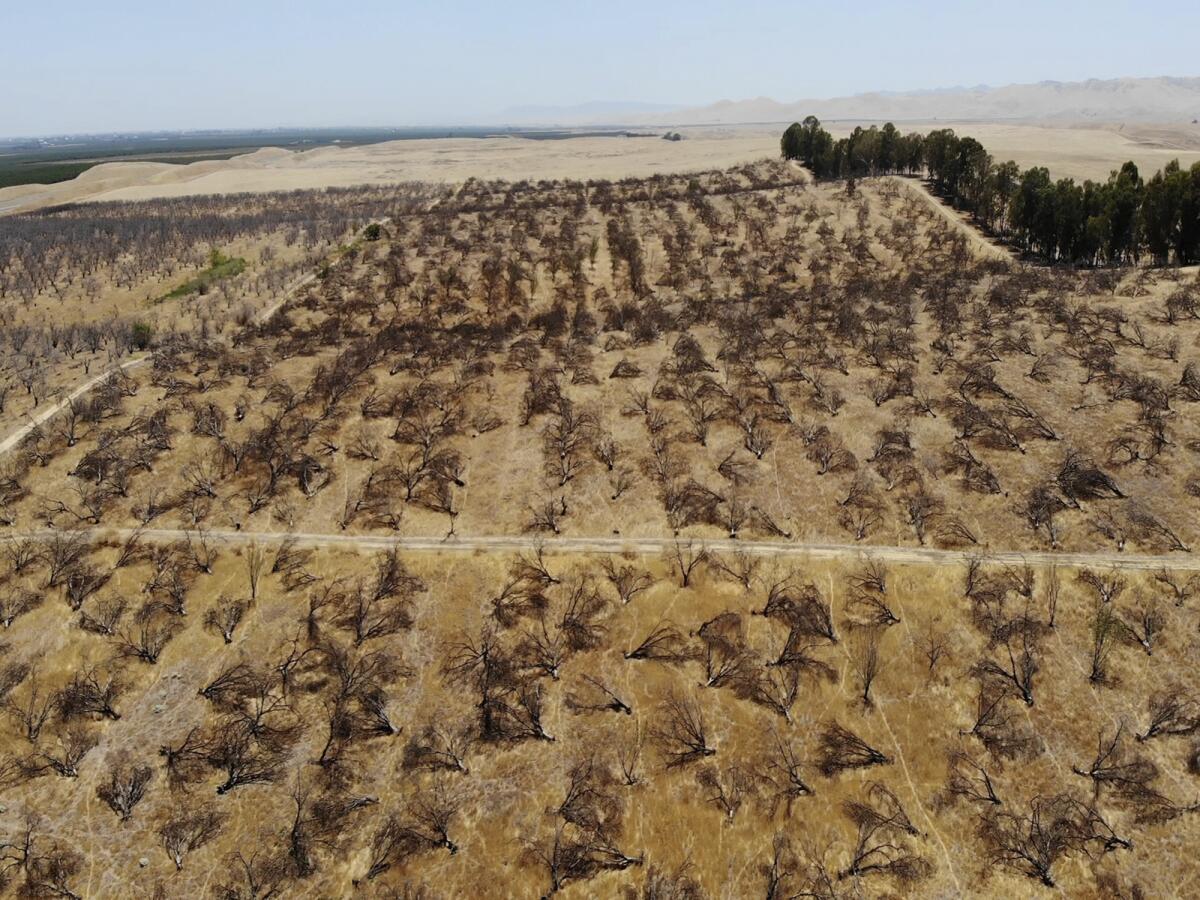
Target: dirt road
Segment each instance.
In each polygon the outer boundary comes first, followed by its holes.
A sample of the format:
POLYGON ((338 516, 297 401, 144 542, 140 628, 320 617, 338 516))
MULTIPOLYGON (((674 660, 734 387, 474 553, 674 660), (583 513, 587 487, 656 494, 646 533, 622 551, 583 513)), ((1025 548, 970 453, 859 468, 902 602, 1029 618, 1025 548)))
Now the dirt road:
POLYGON ((944 219, 954 227, 966 234, 972 247, 983 256, 1011 261, 1016 258, 1012 251, 989 238, 971 223, 968 217, 946 205, 941 199, 934 195, 920 178, 893 176, 885 176, 908 188, 913 194, 921 198, 944 219))
MULTIPOLYGON (((370 551, 396 547, 404 552, 467 553, 513 553, 541 549, 555 553, 662 555, 671 551, 677 542, 675 537, 643 538, 509 535, 495 536, 451 536, 367 535, 305 532, 250 532, 230 530, 203 531, 203 537, 213 545, 243 546, 277 544, 289 539, 304 547, 370 551)), ((978 555, 996 563, 1083 568, 1114 567, 1118 569, 1200 571, 1200 556, 1192 554, 1150 555, 1119 553, 1069 553, 1008 551, 983 548, 967 551, 855 544, 692 539, 693 544, 711 552, 782 556, 812 559, 864 558, 893 563, 939 566, 961 564, 978 555)), ((78 532, 97 542, 123 543, 135 537, 145 543, 166 543, 198 538, 199 532, 176 529, 149 528, 139 529, 98 527, 78 532)), ((0 534, 0 543, 25 539, 47 541, 60 531, 46 530, 0 534)), ((682 536, 679 541, 685 544, 689 539, 682 536)))

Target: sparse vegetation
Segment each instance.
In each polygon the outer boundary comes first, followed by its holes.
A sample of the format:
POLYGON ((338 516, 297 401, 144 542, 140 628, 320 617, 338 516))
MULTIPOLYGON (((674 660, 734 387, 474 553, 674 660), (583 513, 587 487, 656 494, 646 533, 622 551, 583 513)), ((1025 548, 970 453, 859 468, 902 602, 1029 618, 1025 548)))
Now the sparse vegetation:
POLYGON ((194 293, 206 294, 216 282, 241 274, 246 269, 246 261, 239 257, 228 257, 215 247, 209 255, 207 268, 163 296, 160 301, 184 297, 194 293))
MULTIPOLYGON (((147 363, 114 375, 29 431, 0 463, 1 776, 13 790, 0 815, 14 888, 34 896, 90 896, 117 882, 145 896, 395 895, 736 896, 1017 895, 1053 885, 1070 894, 1168 895, 1180 874, 1157 864, 1192 836, 1198 690, 1193 672, 1196 519, 1187 490, 1200 440, 1187 365, 1200 331, 1193 280, 1173 269, 1075 272, 980 257, 968 236, 897 179, 858 179, 853 195, 777 161, 726 170, 616 182, 488 182, 333 196, 354 207, 322 220, 324 273, 289 293, 273 316, 212 330, 152 328, 147 363), (809 542, 835 545, 819 560, 791 551, 809 542), (349 244, 368 211, 379 232, 349 244)), ((26 222, 10 244, 9 291, 37 272, 29 246, 55 247, 43 222, 26 222)), ((33 327, 10 326, 14 381, 51 358, 33 327)), ((38 289, 70 284, 87 265, 111 265, 84 241, 38 289)), ((92 222, 101 212, 136 229, 136 209, 47 213, 46 220, 92 222)), ((150 266, 152 237, 128 252, 150 266)))

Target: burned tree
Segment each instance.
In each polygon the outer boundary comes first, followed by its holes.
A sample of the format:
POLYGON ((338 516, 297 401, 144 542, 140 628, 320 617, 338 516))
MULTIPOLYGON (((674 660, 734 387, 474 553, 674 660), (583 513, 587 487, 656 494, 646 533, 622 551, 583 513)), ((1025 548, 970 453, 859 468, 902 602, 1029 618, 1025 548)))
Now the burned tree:
POLYGON ((164 848, 178 871, 182 870, 184 860, 187 854, 202 847, 214 839, 221 831, 227 819, 225 815, 210 807, 204 807, 194 810, 181 810, 176 812, 159 828, 158 832, 164 848))
POLYGON ((132 815, 134 807, 144 798, 147 788, 153 777, 153 770, 148 766, 131 764, 128 760, 120 759, 110 766, 108 780, 97 788, 97 796, 116 813, 122 822, 127 822, 132 815))
POLYGON ((668 768, 679 767, 716 754, 716 750, 710 746, 705 720, 698 700, 672 692, 660 705, 659 720, 652 732, 666 761, 668 768))
POLYGON ((893 792, 881 783, 871 782, 865 801, 847 801, 843 806, 844 813, 857 828, 857 838, 849 865, 838 873, 839 880, 880 875, 892 878, 902 884, 910 884, 928 876, 932 870, 931 864, 910 848, 910 840, 919 834, 893 792))
POLYGON ((1077 803, 1069 795, 1059 794, 1050 797, 1038 796, 1031 801, 1027 811, 997 811, 981 820, 979 834, 995 864, 1010 868, 1048 887, 1055 887, 1052 870, 1056 863, 1082 850, 1086 842, 1086 833, 1079 820, 1077 803))
POLYGON ((818 768, 825 777, 831 777, 847 770, 890 764, 891 759, 871 746, 856 734, 835 721, 827 724, 820 733, 818 768))
POLYGON ((626 659, 639 660, 654 660, 677 663, 694 658, 696 654, 693 648, 689 646, 686 638, 672 622, 662 621, 644 638, 638 646, 624 654, 626 659))
POLYGON ((1176 684, 1152 693, 1147 700, 1148 725, 1142 733, 1136 735, 1137 741, 1144 741, 1158 736, 1181 735, 1190 735, 1200 729, 1200 705, 1180 686, 1176 684))

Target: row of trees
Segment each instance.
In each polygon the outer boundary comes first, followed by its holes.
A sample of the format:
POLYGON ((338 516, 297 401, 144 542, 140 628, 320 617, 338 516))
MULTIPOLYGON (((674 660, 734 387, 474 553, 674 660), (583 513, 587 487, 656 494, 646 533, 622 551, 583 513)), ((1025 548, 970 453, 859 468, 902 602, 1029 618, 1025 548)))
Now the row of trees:
POLYGON ((977 139, 944 128, 926 134, 902 134, 889 122, 882 128, 857 128, 847 137, 835 141, 814 116, 788 127, 780 143, 783 157, 802 161, 818 178, 852 178, 889 173, 927 174, 934 189, 956 207, 969 211, 983 228, 1048 261, 1087 265, 1135 263, 1148 256, 1157 264, 1189 265, 1200 260, 1200 162, 1185 170, 1176 159, 1146 181, 1132 161, 1125 164, 1104 182, 1085 181, 1082 185, 1069 178, 1053 180, 1045 167, 1033 167, 1022 172, 1014 161, 997 163, 977 139))

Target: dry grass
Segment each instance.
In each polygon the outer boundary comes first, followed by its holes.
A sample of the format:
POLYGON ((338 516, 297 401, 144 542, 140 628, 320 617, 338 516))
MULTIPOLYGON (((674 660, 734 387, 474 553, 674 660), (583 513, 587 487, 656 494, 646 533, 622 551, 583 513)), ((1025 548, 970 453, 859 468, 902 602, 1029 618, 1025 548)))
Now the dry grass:
POLYGON ((428 210, 394 215, 378 242, 358 245, 265 325, 163 341, 153 363, 33 436, 7 461, 4 512, 15 534, 53 524, 57 537, 6 542, 0 589, 13 610, 5 656, 10 709, 45 700, 47 719, 33 741, 14 714, 0 740, 8 787, 0 824, 12 836, 35 814, 39 862, 14 873, 14 887, 49 882, 83 896, 205 896, 238 878, 238 850, 292 896, 452 896, 544 896, 558 879, 562 896, 651 896, 654 879, 672 879, 680 896, 1026 895, 1040 890, 1027 871, 998 861, 1001 840, 1040 802, 1056 813, 1057 842, 1040 873, 1071 895, 1188 895, 1193 877, 1194 733, 1139 740, 1152 695, 1172 686, 1194 697, 1195 583, 1168 573, 1006 568, 986 561, 987 550, 1052 550, 1051 530, 1023 514, 1035 486, 1057 499, 1053 547, 1118 555, 1120 548, 1162 554, 1200 539, 1191 490, 1200 438, 1183 370, 1198 345, 1194 272, 1082 273, 1029 268, 989 257, 905 182, 864 182, 854 197, 775 163, 615 185, 468 183, 428 210), (398 553, 382 591, 378 555, 322 551, 279 560, 280 531, 441 536, 450 526, 461 535, 679 536, 684 563, 715 538, 961 547, 980 555, 979 568, 894 565, 882 578, 856 559, 788 564, 780 557, 704 554, 686 579, 673 556, 609 558, 646 584, 625 604, 598 556, 512 554, 398 553), (211 809, 223 827, 175 868, 157 834, 173 814, 211 809), (121 679, 116 719, 83 712, 57 692, 93 664, 121 679), (98 792, 122 757, 154 774, 125 825, 98 792), (431 723, 463 737, 460 767, 414 767, 410 743, 431 723), (179 541, 75 548, 70 529, 139 526, 178 532, 179 541), (1000 805, 947 793, 951 754, 961 750, 988 773, 1000 805), (1097 739, 1123 726, 1120 749, 1138 784, 1088 778, 1097 739), (230 738, 241 734, 271 779, 225 790, 230 738), (887 760, 847 770, 826 753, 836 722, 887 760), (97 740, 70 778, 45 768, 73 729, 97 740), (1083 493, 1061 470, 1076 449, 1118 484, 1083 493), (251 591, 252 547, 219 546, 207 533, 220 527, 262 536, 262 577, 251 591), (791 749, 807 792, 779 800, 778 742, 791 749), (157 748, 178 746, 194 727, 202 740, 173 780, 157 748), (198 691, 237 662, 248 676, 222 699, 198 691), (635 650, 670 622, 672 660, 635 650), (1001 723, 974 729, 980 693, 1002 711, 1001 723), (641 734, 640 777, 623 779, 620 766, 641 734), (449 811, 444 837, 429 829, 433 807, 449 811), (107 634, 96 624, 122 600, 126 608, 107 634), (703 723, 703 747, 674 741, 703 723), (1028 374, 1049 355, 1055 360, 1047 378, 1028 374), (563 806, 573 771, 582 796, 563 806), (379 734, 381 708, 400 733, 379 734), (347 687, 353 666, 375 673, 347 687), (1024 658, 1030 678, 1004 675, 1024 658), (372 595, 372 616, 352 615, 372 595))
MULTIPOLYGON (((334 788, 379 801, 346 818, 335 843, 314 848, 312 874, 285 891, 305 895, 345 895, 357 879, 370 897, 421 884, 433 895, 536 896, 550 888, 549 871, 528 855, 528 844, 553 835, 573 765, 593 762, 593 785, 606 802, 609 843, 641 864, 564 879, 563 896, 615 895, 685 863, 708 897, 763 892, 776 833, 788 835, 794 851, 788 889, 798 891, 825 866, 838 892, 858 889, 873 897, 891 887, 935 895, 964 892, 1000 896, 1027 893, 1033 883, 986 862, 988 846, 974 834, 989 805, 947 795, 948 753, 964 750, 985 768, 1006 811, 1024 810, 1034 797, 1065 791, 1087 800, 1091 783, 1070 770, 1090 764, 1097 733, 1126 724, 1125 750, 1151 760, 1162 773, 1152 784, 1164 799, 1184 807, 1194 801, 1186 738, 1131 739, 1147 726, 1146 697, 1169 682, 1196 690, 1184 662, 1195 631, 1193 603, 1177 608, 1148 576, 1133 576, 1116 606, 1126 618, 1139 601, 1158 596, 1166 620, 1152 657, 1123 640, 1113 647, 1106 684, 1089 683, 1093 593, 1070 572, 1061 570, 1056 628, 1039 630, 1033 707, 1011 695, 1002 701, 1013 734, 1034 743, 1014 758, 991 754, 970 732, 982 679, 968 674, 979 660, 1004 656, 971 621, 978 602, 963 596, 964 572, 898 566, 887 572, 884 599, 900 621, 883 629, 864 628, 853 598, 857 564, 801 565, 790 571, 764 560, 745 588, 711 565, 698 568, 686 589, 667 558, 617 558, 649 576, 652 586, 623 605, 596 558, 546 555, 546 568, 563 583, 544 587, 548 633, 556 635, 565 597, 580 577, 600 591, 597 647, 573 650, 566 644, 557 678, 523 675, 544 694, 543 728, 553 741, 515 737, 476 738, 464 751, 465 772, 416 770, 404 764, 407 743, 429 723, 470 734, 479 725, 476 690, 445 673, 457 644, 492 628, 500 651, 527 660, 527 635, 541 633, 536 604, 514 618, 497 620, 493 603, 515 559, 438 554, 406 557, 402 562, 425 586, 413 597, 413 624, 398 634, 368 640, 357 654, 384 653, 402 665, 403 673, 384 685, 397 735, 351 738, 333 768, 314 765, 325 743, 331 680, 318 653, 296 668, 287 709, 267 718, 275 726, 298 720, 305 728, 268 784, 244 785, 214 797, 223 774, 202 764, 193 781, 172 788, 157 747, 178 745, 194 726, 212 726, 249 699, 219 707, 196 691, 237 661, 263 670, 280 693, 273 666, 288 654, 291 636, 306 634, 307 596, 318 587, 288 589, 280 575, 264 574, 254 603, 228 646, 202 622, 218 596, 248 597, 247 551, 227 551, 193 583, 181 629, 155 663, 109 663, 116 640, 64 625, 74 619, 57 593, 12 626, 5 663, 31 665, 35 672, 8 693, 9 705, 24 705, 33 682, 47 696, 90 662, 117 668, 126 687, 115 703, 120 720, 81 723, 99 739, 70 780, 50 773, 8 787, 3 820, 11 834, 29 811, 41 817, 39 833, 68 843, 83 859, 69 886, 82 896, 199 896, 237 874, 229 855, 252 849, 286 858, 296 778, 317 795, 334 788), (768 587, 788 575, 795 590, 817 592, 830 606, 838 643, 810 638, 807 654, 828 667, 828 678, 806 669, 787 717, 749 698, 735 676, 708 688, 700 626, 721 613, 740 616, 746 670, 766 674, 788 640, 786 620, 760 616, 768 587), (836 878, 850 864, 856 832, 843 807, 883 783, 899 800, 917 832, 902 844, 929 864, 930 873, 911 885, 882 874, 836 878), (419 845, 388 859, 391 866, 368 880, 372 837, 389 815, 408 822, 410 802, 436 789, 450 792, 455 810, 447 831, 459 852, 419 845), (665 727, 663 702, 672 696, 694 700, 716 755, 674 767, 655 731, 665 727), (229 817, 217 837, 191 853, 178 873, 155 833, 173 813, 210 807, 229 817), (832 721, 849 728, 890 760, 883 765, 828 776, 820 771, 820 733, 832 721), (125 825, 95 794, 121 753, 155 771, 146 795, 125 825), (672 663, 624 658, 664 619, 677 625, 689 661, 672 663), (810 794, 776 798, 776 739, 793 749, 810 794), (584 676, 601 680, 632 712, 573 710, 568 698, 605 701, 584 676), (713 802, 713 787, 698 776, 711 769, 729 790, 740 772, 741 803, 729 812, 713 802), (873 638, 881 661, 868 706, 861 701, 861 654, 873 638), (619 757, 641 734, 638 784, 625 785, 619 757), (945 646, 931 672, 927 653, 931 639, 945 646)), ((1054 879, 1070 894, 1090 894, 1102 878, 1156 895, 1185 895, 1195 871, 1175 850, 1195 829, 1189 814, 1150 824, 1137 819, 1171 809, 1105 786, 1097 807, 1133 850, 1069 854, 1052 866, 1054 879)), ((303 567, 326 582, 359 578, 373 566, 370 557, 321 553, 303 567)), ((102 597, 137 597, 152 573, 146 561, 124 566, 83 608, 91 611, 102 597)), ((12 717, 3 746, 6 760, 53 748, 64 726, 53 713, 35 746, 19 736, 12 717)), ((313 646, 349 645, 353 636, 322 610, 313 646)), ((1029 616, 1045 624, 1049 572, 1037 571, 1029 616)), ((37 566, 7 584, 41 589, 47 572, 37 566)), ((95 553, 88 562, 104 572, 118 555, 116 548, 95 553)), ((1009 612, 1024 609, 1018 593, 1008 593, 1009 612)))

